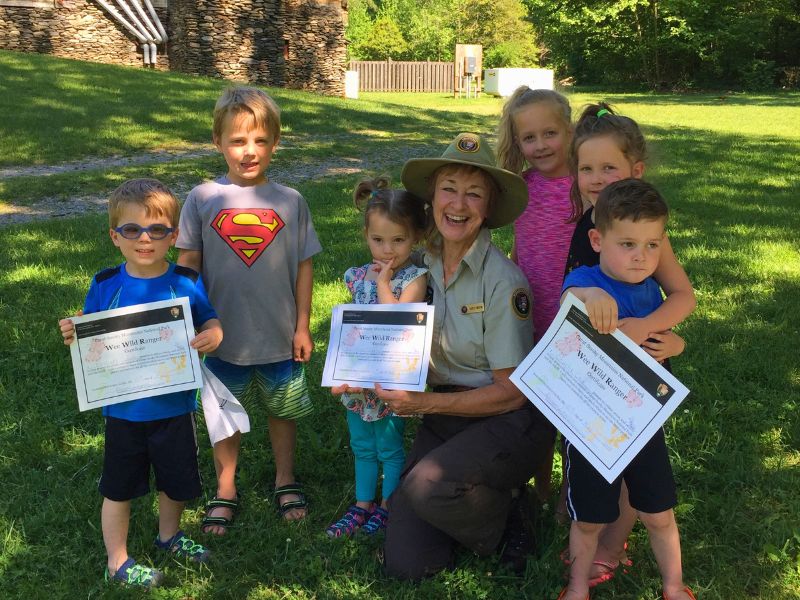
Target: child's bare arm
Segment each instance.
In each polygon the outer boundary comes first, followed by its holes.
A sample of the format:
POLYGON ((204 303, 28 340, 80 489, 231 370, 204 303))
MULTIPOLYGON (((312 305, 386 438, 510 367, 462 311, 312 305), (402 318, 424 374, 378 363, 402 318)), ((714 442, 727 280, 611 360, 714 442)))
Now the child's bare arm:
POLYGON ((391 262, 375 261, 370 268, 378 271, 376 279, 378 302, 381 304, 392 304, 414 302, 420 302, 424 300, 427 287, 427 277, 421 276, 409 283, 402 292, 399 298, 395 298, 394 294, 391 287, 391 279, 394 273, 391 262))
POLYGON ((200 327, 200 331, 194 339, 189 344, 199 352, 207 353, 216 350, 223 338, 223 331, 219 319, 214 318, 208 320, 200 327))
POLYGON ((670 330, 658 333, 651 333, 649 338, 642 344, 642 348, 651 356, 656 360, 661 361, 681 354, 685 348, 685 340, 679 335, 670 330))
POLYGON ((312 258, 299 262, 295 294, 297 318, 293 343, 293 350, 294 360, 302 362, 309 362, 313 349, 313 341, 310 331, 310 317, 313 283, 313 267, 312 258))
POLYGON ((658 267, 653 276, 662 288, 666 296, 664 303, 649 315, 643 318, 629 318, 621 320, 619 326, 621 330, 637 344, 641 345, 653 333, 662 332, 673 328, 691 314, 697 304, 693 288, 689 279, 684 270, 677 260, 667 237, 665 236, 663 242, 661 255, 658 267))
MULTIPOLYGON (((75 328, 72 319, 68 318, 59 320, 59 325, 65 346, 73 343, 75 339, 75 328)), ((79 310, 75 316, 79 316, 83 315, 83 311, 79 310)))
POLYGON ((569 287, 562 295, 561 300, 562 304, 569 291, 585 304, 591 325, 601 334, 607 334, 612 332, 617 328, 618 320, 618 307, 614 298, 601 288, 597 287, 588 287, 584 288, 574 287, 569 287))
POLYGON ((423 275, 418 277, 406 286, 398 300, 399 303, 419 302, 423 302, 425 298, 427 290, 427 277, 423 275))
POLYGON ((202 250, 194 250, 180 249, 177 261, 177 264, 183 266, 188 267, 200 273, 202 269, 202 250))

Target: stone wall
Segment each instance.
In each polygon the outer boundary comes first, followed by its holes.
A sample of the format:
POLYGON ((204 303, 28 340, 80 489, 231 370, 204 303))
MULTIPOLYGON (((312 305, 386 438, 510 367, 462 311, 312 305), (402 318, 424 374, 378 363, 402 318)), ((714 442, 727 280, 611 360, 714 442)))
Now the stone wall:
POLYGON ((257 83, 272 86, 306 89, 332 95, 344 95, 345 47, 344 33, 346 14, 341 0, 228 0, 224 2, 208 0, 169 0, 170 64, 173 69, 189 73, 257 83))
POLYGON ((171 0, 168 7, 171 39, 170 64, 173 69, 188 73, 264 84, 270 86, 285 86, 283 50, 283 21, 282 0, 229 0, 222 2, 211 0, 171 0))
MULTIPOLYGON (((49 54, 60 57, 131 66, 143 66, 142 52, 134 37, 105 12, 97 3, 86 0, 65 0, 61 2, 31 2, 28 6, 23 2, 0 2, 0 48, 8 50, 49 54)), ((157 62, 158 69, 168 69, 167 58, 160 55, 157 62)), ((166 11, 157 8, 157 14, 166 28, 166 11)), ((165 50, 162 44, 158 48, 159 54, 165 50)))
MULTIPOLYGON (((157 6, 156 10, 167 32, 169 60, 159 54, 157 68, 281 87, 303 89, 334 95, 344 95, 346 0, 168 0, 167 9, 157 6)), ((142 51, 135 38, 92 0, 61 0, 49 1, 0 0, 0 49, 49 54, 61 57, 132 66, 143 66, 142 51)), ((164 53, 164 44, 157 50, 164 53)))
POLYGON ((346 0, 319 1, 309 0, 286 0, 285 5, 286 13, 284 29, 287 42, 286 53, 286 83, 287 87, 318 91, 332 95, 343 96, 346 65, 346 50, 345 31, 347 14, 343 8, 346 4, 346 0))

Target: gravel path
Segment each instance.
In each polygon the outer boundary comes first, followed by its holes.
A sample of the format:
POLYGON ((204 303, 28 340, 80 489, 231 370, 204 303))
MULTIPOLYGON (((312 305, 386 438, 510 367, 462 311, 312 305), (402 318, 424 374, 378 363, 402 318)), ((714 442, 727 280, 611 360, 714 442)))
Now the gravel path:
MULTIPOLYGON (((385 149, 378 155, 345 157, 339 156, 329 159, 321 158, 295 165, 290 164, 270 167, 269 174, 272 179, 293 187, 303 180, 315 180, 333 176, 352 174, 364 171, 375 174, 397 167, 410 158, 424 154, 424 147, 402 143, 385 149)), ((207 156, 217 152, 211 145, 198 145, 187 150, 177 151, 155 151, 127 157, 89 158, 85 160, 46 166, 0 168, 0 179, 22 176, 45 176, 60 173, 113 168, 135 165, 146 165, 207 156)), ((75 216, 107 210, 107 195, 74 196, 68 199, 46 198, 28 205, 11 204, 0 208, 0 227, 28 222, 75 216)), ((183 198, 196 183, 184 186, 174 186, 173 190, 179 198, 183 198)))

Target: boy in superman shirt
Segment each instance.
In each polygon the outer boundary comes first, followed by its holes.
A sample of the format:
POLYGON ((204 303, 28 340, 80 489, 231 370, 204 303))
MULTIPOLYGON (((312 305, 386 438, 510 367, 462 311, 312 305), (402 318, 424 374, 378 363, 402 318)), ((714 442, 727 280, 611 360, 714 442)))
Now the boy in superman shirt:
MULTIPOLYGON (((207 562, 211 556, 209 550, 187 537, 178 527, 186 501, 198 497, 202 492, 198 465, 194 415, 195 389, 150 397, 104 407, 102 416, 106 416, 104 462, 99 489, 104 498, 101 515, 103 537, 107 552, 107 579, 137 586, 154 587, 161 584, 164 575, 160 571, 137 563, 126 551, 130 513, 130 500, 149 493, 150 466, 154 469, 159 498, 159 534, 155 541, 156 548, 196 562, 207 562)), ((94 276, 84 304, 84 312, 89 313, 181 297, 189 297, 194 322, 200 331, 190 344, 201 353, 214 350, 222 339, 222 329, 197 273, 166 261, 166 254, 176 239, 180 207, 176 198, 163 184, 153 179, 136 179, 125 182, 113 192, 109 201, 110 237, 127 261, 115 267, 101 271, 94 276)), ((58 322, 66 345, 75 342, 75 329, 71 318, 58 322)))
MULTIPOLYGON (((190 192, 183 209, 177 246, 180 250, 178 263, 200 271, 212 301, 227 332, 223 344, 206 359, 206 365, 246 408, 257 404, 267 408, 270 441, 275 462, 274 498, 279 514, 288 520, 300 520, 308 514, 305 496, 295 477, 296 420, 312 412, 303 366, 310 358, 313 347, 309 326, 312 288, 312 257, 321 250, 306 201, 297 191, 270 181, 266 172, 280 137, 280 110, 265 92, 251 87, 238 87, 225 90, 214 106, 212 139, 229 167, 226 176, 199 185, 190 192)), ((241 438, 238 433, 213 445, 217 482, 216 495, 207 505, 202 530, 222 536, 232 524, 239 501, 235 477, 241 438)))

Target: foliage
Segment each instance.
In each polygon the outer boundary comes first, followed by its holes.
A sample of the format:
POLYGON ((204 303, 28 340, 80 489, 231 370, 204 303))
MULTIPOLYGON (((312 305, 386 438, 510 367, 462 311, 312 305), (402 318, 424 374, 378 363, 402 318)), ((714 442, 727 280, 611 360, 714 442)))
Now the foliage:
POLYGON ((353 45, 353 51, 364 60, 376 60, 399 59, 403 57, 408 49, 408 45, 396 23, 389 17, 381 14, 371 25, 363 38, 353 45))
POLYGON ((484 48, 484 67, 513 66, 531 66, 536 64, 537 52, 533 27, 527 19, 527 10, 521 0, 385 0, 377 4, 370 0, 353 0, 349 5, 350 20, 348 24, 347 35, 351 43, 348 54, 354 59, 452 60, 456 43, 482 44, 484 48), (371 21, 371 27, 364 23, 371 21))
POLYGON ((786 67, 797 66, 800 55, 800 0, 766 0, 755 6, 748 0, 594 0, 590 2, 539 0, 524 0, 529 10, 539 38, 545 49, 545 62, 554 66, 561 75, 575 77, 579 83, 598 83, 613 84, 643 82, 652 88, 722 85, 754 89, 782 84, 781 75, 786 67))

